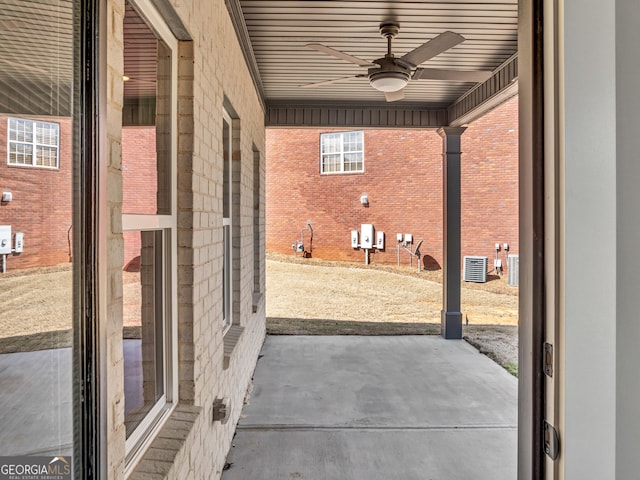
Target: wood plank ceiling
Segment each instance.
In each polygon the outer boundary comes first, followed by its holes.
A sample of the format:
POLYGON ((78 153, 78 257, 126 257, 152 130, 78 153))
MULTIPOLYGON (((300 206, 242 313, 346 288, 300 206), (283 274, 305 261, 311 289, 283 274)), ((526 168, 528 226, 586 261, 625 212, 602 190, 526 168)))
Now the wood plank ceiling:
POLYGON ((433 108, 449 106, 478 85, 472 82, 433 80, 411 80, 405 90, 405 99, 388 104, 383 94, 370 86, 365 78, 313 88, 299 88, 306 84, 365 73, 367 69, 308 48, 306 44, 319 43, 369 61, 383 57, 387 48, 386 40, 379 35, 379 23, 392 20, 400 25, 400 33, 393 41, 392 52, 399 57, 445 31, 453 31, 463 36, 465 41, 424 63, 420 67, 467 70, 495 70, 517 52, 517 0, 380 1, 376 0, 341 1, 251 0, 227 0, 231 4, 238 1, 251 52, 247 56, 257 71, 257 83, 268 106, 279 105, 332 104, 380 106, 399 108, 410 105, 433 108))
MULTIPOLYGON (((300 88, 306 84, 366 73, 366 67, 361 67, 308 48, 308 43, 320 43, 369 61, 385 56, 387 46, 379 31, 379 23, 387 21, 400 23, 399 35, 393 40, 393 53, 399 57, 445 31, 454 31, 467 39, 419 66, 438 69, 495 70, 517 52, 517 0, 382 1, 378 0, 226 0, 247 60, 268 112, 279 106, 304 105, 365 106, 369 108, 438 110, 448 108, 479 85, 468 82, 433 80, 411 80, 405 90, 405 99, 387 103, 383 94, 370 86, 366 78, 314 88, 300 88)), ((70 48, 72 2, 68 0, 36 0, 26 3, 20 0, 4 0, 0 24, 0 86, 6 95, 0 98, 1 110, 53 114, 69 114, 73 55, 70 48), (28 40, 32 42, 41 37, 68 48, 41 48, 42 56, 36 57, 30 49, 14 48, 28 40)), ((129 76, 151 86, 154 81, 145 72, 132 70, 129 76)), ((135 22, 128 22, 126 29, 139 29, 135 22)), ((128 94, 134 86, 135 80, 124 88, 128 94)), ((152 0, 157 4, 167 4, 169 0, 152 0)), ((125 67, 131 66, 131 59, 125 59, 125 67)), ((140 48, 146 40, 142 34, 140 48)))

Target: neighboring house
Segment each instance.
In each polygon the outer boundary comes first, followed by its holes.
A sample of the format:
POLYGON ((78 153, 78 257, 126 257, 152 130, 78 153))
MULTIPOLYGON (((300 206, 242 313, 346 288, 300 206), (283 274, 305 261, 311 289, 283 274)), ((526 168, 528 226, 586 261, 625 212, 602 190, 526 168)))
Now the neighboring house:
POLYGON ((24 233, 24 249, 23 253, 7 256, 6 271, 30 267, 48 266, 70 262, 72 258, 72 130, 72 119, 68 117, 58 117, 38 115, 8 115, 0 112, 0 191, 11 193, 12 201, 0 204, 0 225, 11 227, 12 241, 16 232, 24 233))
MULTIPOLYGON (((370 262, 392 264, 398 261, 398 234, 412 234, 413 240, 412 251, 420 240, 425 268, 441 268, 443 252, 443 206, 442 139, 435 130, 413 129, 304 129, 267 128, 267 207, 266 245, 268 251, 295 254, 291 245, 305 239, 304 251, 309 251, 310 231, 301 232, 309 220, 313 230, 312 256, 317 258, 365 262, 365 251, 351 247, 351 230, 358 230, 358 243, 362 242, 361 224, 373 224, 376 231, 385 232, 384 249, 371 249, 370 262), (366 195, 368 203, 363 204, 360 198, 366 195)), ((462 255, 488 256, 491 270, 496 256, 496 244, 500 245, 498 257, 506 271, 508 253, 518 253, 518 99, 516 95, 470 125, 462 136, 461 206, 462 255)), ((410 253, 400 247, 400 263, 409 265, 410 253)))

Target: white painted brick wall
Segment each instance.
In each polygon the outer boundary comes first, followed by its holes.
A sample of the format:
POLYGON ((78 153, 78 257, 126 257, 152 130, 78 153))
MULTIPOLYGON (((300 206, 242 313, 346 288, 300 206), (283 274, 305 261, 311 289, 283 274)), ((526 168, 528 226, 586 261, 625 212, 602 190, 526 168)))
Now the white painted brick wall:
MULTIPOLYGON (((179 388, 180 404, 130 478, 219 479, 265 332, 264 295, 256 313, 252 312, 254 283, 253 276, 253 144, 262 152, 260 195, 264 196, 264 116, 223 0, 172 0, 175 10, 189 31, 194 42, 181 42, 179 65, 178 220, 178 296, 179 388), (223 369, 222 302, 222 114, 224 98, 228 100, 239 117, 241 126, 241 302, 239 323, 245 330, 233 352, 229 369, 223 369), (232 402, 231 418, 225 426, 211 422, 211 408, 214 398, 228 396, 232 402)), ((109 201, 108 274, 108 319, 103 320, 108 341, 107 404, 109 479, 124 479, 125 444, 122 339, 122 279, 123 247, 121 218, 122 190, 121 168, 122 48, 124 1, 108 0, 108 52, 106 62, 108 85, 108 197, 109 201)), ((264 216, 263 212, 259 229, 264 240, 264 216)), ((261 285, 264 290, 264 256, 263 252, 261 285)))

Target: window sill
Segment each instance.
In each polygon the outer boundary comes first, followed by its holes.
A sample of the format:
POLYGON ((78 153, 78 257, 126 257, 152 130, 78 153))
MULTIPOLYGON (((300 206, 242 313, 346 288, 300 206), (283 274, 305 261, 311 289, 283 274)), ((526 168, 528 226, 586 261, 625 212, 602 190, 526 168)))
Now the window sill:
POLYGON ((190 405, 178 404, 166 422, 160 429, 143 455, 126 480, 158 480, 166 478, 174 464, 178 454, 183 447, 203 409, 203 408, 190 405))
POLYGON ((223 365, 223 369, 228 369, 230 365, 233 352, 241 337, 244 330, 244 327, 237 325, 231 325, 225 335, 223 340, 224 348, 223 365))

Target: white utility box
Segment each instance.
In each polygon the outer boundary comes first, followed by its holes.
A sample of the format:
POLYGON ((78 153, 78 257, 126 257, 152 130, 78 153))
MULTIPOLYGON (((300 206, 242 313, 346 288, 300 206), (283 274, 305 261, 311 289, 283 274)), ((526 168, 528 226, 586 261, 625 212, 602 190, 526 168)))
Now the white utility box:
POLYGON ((361 248, 366 249, 372 249, 374 246, 374 228, 373 224, 361 224, 361 248))
POLYGON ((412 234, 406 233, 404 236, 404 243, 407 244, 411 244, 413 243, 413 239, 412 234))
POLYGON ((352 248, 358 248, 358 231, 356 230, 352 230, 351 233, 351 244, 352 248))
POLYGON ((10 255, 12 252, 12 242, 11 225, 0 225, 0 255, 10 255))
POLYGON ((376 231, 376 248, 380 250, 384 250, 384 244, 385 236, 384 232, 380 231, 376 231))
POLYGON ((22 253, 24 248, 24 233, 22 232, 16 232, 15 235, 15 253, 22 253))

